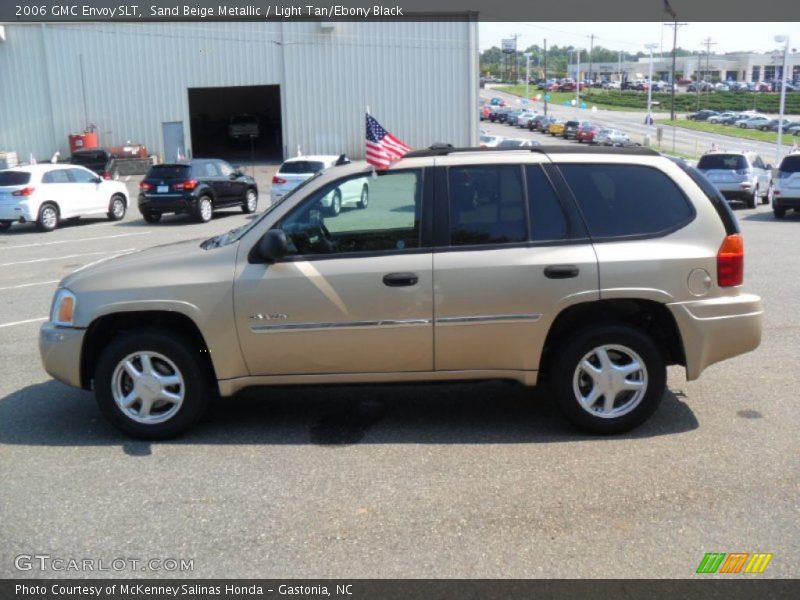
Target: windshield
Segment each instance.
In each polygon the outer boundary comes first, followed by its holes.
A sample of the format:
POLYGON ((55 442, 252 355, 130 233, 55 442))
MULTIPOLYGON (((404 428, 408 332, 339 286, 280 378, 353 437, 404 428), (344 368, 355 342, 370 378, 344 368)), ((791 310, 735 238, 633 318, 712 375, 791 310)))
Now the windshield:
POLYGON ((316 173, 321 171, 325 168, 324 162, 300 160, 286 162, 279 168, 279 173, 284 174, 299 174, 316 173))
POLYGON ((19 171, 0 171, 0 186, 11 186, 24 185, 30 182, 31 175, 27 172, 19 171))
POLYGON ((697 168, 701 170, 710 170, 714 169, 721 170, 732 170, 747 169, 747 164, 745 158, 741 155, 714 154, 712 155, 706 155, 702 156, 698 163, 697 168))
POLYGON ((305 187, 321 175, 322 171, 320 171, 283 196, 276 202, 269 207, 257 218, 246 224, 222 234, 208 239, 201 243, 201 248, 206 250, 226 245, 237 241, 243 237, 246 233, 259 224, 262 220, 273 212, 278 207, 294 196, 297 192, 305 187))

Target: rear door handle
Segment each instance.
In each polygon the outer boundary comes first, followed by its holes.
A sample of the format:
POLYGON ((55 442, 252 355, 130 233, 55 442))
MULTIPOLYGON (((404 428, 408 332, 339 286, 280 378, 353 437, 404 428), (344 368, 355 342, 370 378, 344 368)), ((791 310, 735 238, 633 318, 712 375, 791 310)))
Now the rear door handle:
POLYGON ((393 287, 412 286, 418 283, 418 277, 415 273, 405 272, 399 273, 389 273, 383 277, 383 282, 386 286, 393 287))
POLYGON ((554 279, 565 279, 578 277, 579 269, 576 265, 550 265, 544 269, 544 273, 547 278, 554 279))

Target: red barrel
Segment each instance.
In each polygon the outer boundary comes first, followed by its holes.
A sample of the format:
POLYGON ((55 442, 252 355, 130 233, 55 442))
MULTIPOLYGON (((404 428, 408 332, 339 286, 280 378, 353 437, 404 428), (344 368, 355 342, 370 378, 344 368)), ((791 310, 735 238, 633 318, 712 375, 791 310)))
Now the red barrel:
POLYGON ((68 136, 69 140, 70 152, 78 150, 94 148, 98 148, 98 140, 96 132, 85 132, 78 134, 71 134, 68 136))

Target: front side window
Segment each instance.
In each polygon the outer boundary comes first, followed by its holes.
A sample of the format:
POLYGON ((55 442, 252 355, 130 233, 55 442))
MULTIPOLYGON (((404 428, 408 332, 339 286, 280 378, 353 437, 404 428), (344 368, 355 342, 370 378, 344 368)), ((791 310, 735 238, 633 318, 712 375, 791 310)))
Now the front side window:
POLYGON ((420 247, 420 225, 422 194, 422 174, 420 170, 388 172, 375 178, 361 176, 340 180, 317 191, 275 226, 286 233, 290 255, 327 255, 347 253, 400 251, 420 247))
POLYGON ((194 164, 192 170, 194 176, 200 178, 216 178, 221 176, 216 166, 213 162, 209 161, 194 164))
POLYGON ((228 177, 234 173, 234 169, 229 163, 222 161, 217 161, 217 167, 223 177, 228 177))
POLYGON ((563 164, 559 166, 578 203, 592 237, 605 238, 659 234, 682 226, 689 222, 694 214, 691 205, 676 184, 664 173, 654 168, 634 165, 592 164, 563 164))
POLYGON ((481 166, 451 167, 448 171, 448 178, 450 197, 450 243, 454 246, 513 243, 527 241, 527 223, 524 205, 524 194, 520 167, 513 165, 501 165, 499 166, 481 166))

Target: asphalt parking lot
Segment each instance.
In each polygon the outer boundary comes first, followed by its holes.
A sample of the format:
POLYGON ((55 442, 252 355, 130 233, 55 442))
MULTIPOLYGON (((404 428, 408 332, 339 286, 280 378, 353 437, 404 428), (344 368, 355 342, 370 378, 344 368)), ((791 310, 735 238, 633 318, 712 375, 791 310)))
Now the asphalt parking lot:
MULTIPOLYGON (((45 235, 31 226, 16 226, 0 237, 0 465, 0 577, 87 576, 79 572, 16 570, 15 556, 43 554, 66 559, 192 559, 192 572, 153 572, 130 569, 94 575, 228 577, 481 577, 691 577, 706 552, 767 552, 775 554, 763 577, 796 577, 800 545, 796 527, 800 500, 798 438, 800 419, 794 390, 800 328, 800 264, 795 260, 800 214, 776 222, 769 207, 736 210, 746 240, 746 290, 762 295, 766 312, 763 343, 757 351, 709 368, 699 381, 687 383, 681 369, 670 369, 669 393, 652 419, 631 434, 603 439, 577 434, 558 415, 545 394, 502 382, 470 384, 285 388, 254 391, 216 402, 200 426, 175 442, 150 443, 127 440, 101 418, 90 393, 72 389, 50 379, 41 367, 37 346, 38 327, 45 318, 58 280, 75 268, 110 255, 185 239, 204 238, 245 223, 249 217, 231 208, 201 226, 184 217, 167 217, 159 224, 145 224, 134 207, 122 222, 86 218, 45 235)), ((262 190, 268 190, 270 167, 256 172, 262 190)), ((137 180, 127 184, 134 199, 137 180)))

